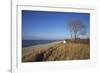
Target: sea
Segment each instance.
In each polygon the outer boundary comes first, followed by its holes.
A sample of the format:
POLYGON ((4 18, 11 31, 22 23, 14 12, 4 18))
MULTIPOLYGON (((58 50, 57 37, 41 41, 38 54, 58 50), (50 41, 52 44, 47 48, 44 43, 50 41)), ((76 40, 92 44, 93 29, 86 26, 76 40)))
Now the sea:
POLYGON ((33 46, 43 44, 51 43, 59 40, 22 40, 22 48, 29 47, 29 46, 33 46))

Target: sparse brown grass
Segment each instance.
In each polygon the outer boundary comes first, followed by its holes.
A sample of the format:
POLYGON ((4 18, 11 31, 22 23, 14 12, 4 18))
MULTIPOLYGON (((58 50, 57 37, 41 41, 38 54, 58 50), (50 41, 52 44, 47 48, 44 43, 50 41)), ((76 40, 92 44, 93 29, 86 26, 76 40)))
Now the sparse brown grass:
POLYGON ((83 60, 81 59, 85 60, 83 59, 89 59, 90 57, 90 46, 89 41, 84 40, 86 41, 79 41, 79 40, 76 42, 68 41, 66 44, 62 43, 61 43, 47 47, 43 48, 39 47, 41 48, 34 49, 30 52, 26 54, 25 53, 22 57, 22 62, 30 62, 45 61, 52 61, 67 60, 83 60))

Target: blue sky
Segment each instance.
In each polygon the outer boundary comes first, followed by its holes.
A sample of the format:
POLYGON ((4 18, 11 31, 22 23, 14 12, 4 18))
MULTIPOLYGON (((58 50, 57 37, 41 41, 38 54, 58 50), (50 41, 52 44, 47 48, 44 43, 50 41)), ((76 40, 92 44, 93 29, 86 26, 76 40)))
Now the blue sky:
POLYGON ((22 39, 25 40, 60 40, 68 38, 70 38, 69 28, 67 27, 67 23, 68 24, 70 20, 75 19, 82 21, 86 28, 87 33, 83 36, 82 36, 83 38, 88 37, 89 37, 90 29, 90 14, 88 13, 79 13, 63 12, 56 12, 40 11, 36 11, 26 10, 22 10, 22 39))

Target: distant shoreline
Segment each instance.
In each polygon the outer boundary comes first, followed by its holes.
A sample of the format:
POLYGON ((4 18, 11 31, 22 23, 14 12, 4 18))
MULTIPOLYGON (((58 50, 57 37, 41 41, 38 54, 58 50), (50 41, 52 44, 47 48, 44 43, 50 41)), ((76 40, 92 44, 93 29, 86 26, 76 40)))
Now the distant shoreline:
POLYGON ((30 52, 34 49, 41 48, 48 48, 53 46, 54 45, 59 44, 57 43, 62 43, 63 41, 64 40, 60 41, 57 41, 49 43, 36 45, 27 47, 22 48, 22 54, 24 54, 30 52))
POLYGON ((33 46, 39 45, 46 44, 54 42, 60 41, 62 40, 22 40, 22 48, 33 46))

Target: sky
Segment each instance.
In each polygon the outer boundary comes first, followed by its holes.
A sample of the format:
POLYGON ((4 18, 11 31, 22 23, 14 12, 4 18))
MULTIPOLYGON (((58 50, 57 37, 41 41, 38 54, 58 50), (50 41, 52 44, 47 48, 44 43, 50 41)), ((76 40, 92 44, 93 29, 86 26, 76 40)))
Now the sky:
POLYGON ((22 39, 25 40, 61 40, 65 39, 70 38, 69 26, 68 28, 67 24, 68 24, 70 20, 74 19, 82 21, 86 28, 86 32, 88 32, 83 36, 80 37, 84 38, 89 38, 90 32, 90 14, 88 13, 78 13, 72 12, 74 13, 70 12, 56 12, 44 11, 40 11, 26 10, 22 10, 22 39))

